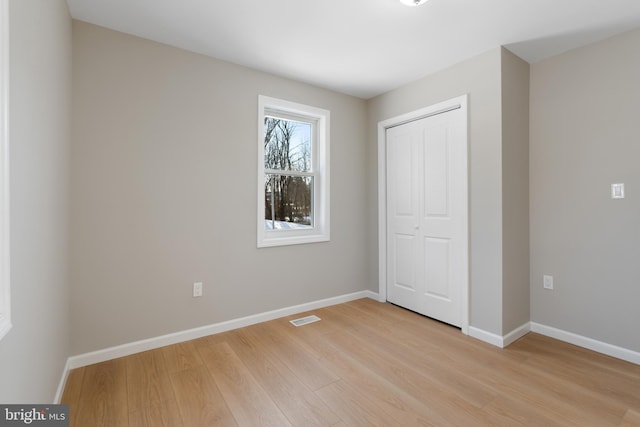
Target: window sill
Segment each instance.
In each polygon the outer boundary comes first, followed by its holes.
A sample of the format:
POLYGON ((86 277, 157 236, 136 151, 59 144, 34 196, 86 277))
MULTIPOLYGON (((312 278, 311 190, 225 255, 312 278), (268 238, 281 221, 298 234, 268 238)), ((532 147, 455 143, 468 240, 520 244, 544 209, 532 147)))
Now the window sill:
POLYGON ((283 246, 303 244, 326 242, 331 240, 328 234, 318 234, 290 236, 283 236, 279 234, 271 237, 265 236, 259 241, 257 247, 259 248, 283 246))

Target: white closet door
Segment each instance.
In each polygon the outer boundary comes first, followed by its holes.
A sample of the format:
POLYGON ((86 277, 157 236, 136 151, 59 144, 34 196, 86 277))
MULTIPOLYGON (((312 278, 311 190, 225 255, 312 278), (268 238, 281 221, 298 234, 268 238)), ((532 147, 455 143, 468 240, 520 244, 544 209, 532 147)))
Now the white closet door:
POLYGON ((461 296, 463 286, 467 286, 467 255, 468 248, 467 225, 467 141, 464 124, 466 119, 461 110, 453 110, 387 129, 387 299, 391 302, 428 316, 459 327, 462 320, 462 309, 461 296))

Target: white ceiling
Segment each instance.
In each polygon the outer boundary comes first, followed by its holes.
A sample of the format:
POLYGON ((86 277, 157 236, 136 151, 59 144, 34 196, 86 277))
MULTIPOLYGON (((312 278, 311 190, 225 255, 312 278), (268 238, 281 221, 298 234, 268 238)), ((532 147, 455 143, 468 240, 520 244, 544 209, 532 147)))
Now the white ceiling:
POLYGON ((640 27, 640 0, 431 0, 419 7, 402 6, 398 0, 91 0, 67 0, 73 18, 275 74, 364 98, 380 94, 498 46, 502 45, 531 63, 624 31, 640 27))

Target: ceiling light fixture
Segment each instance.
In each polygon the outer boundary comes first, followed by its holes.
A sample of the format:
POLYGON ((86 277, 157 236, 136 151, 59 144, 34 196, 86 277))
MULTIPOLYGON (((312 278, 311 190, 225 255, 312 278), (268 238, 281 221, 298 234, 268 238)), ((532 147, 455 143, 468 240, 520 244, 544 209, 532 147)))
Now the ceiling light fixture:
POLYGON ((399 0, 401 3, 407 6, 418 6, 422 4, 426 3, 427 0, 399 0))

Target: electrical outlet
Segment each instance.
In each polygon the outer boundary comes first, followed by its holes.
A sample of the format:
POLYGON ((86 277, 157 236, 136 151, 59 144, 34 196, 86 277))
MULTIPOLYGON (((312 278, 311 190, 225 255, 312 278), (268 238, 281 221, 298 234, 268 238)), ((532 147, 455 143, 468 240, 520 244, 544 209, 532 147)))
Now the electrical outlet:
POLYGON ((193 297, 201 297, 203 294, 203 284, 202 282, 198 282, 193 284, 193 297))
POLYGON ((624 183, 617 183, 611 185, 611 197, 614 199, 624 199, 625 197, 624 187, 624 183))
POLYGON ((547 275, 543 275, 543 288, 545 289, 552 290, 554 289, 553 276, 547 275))

